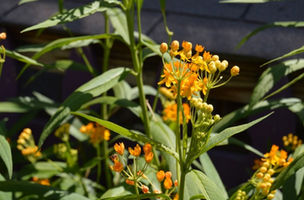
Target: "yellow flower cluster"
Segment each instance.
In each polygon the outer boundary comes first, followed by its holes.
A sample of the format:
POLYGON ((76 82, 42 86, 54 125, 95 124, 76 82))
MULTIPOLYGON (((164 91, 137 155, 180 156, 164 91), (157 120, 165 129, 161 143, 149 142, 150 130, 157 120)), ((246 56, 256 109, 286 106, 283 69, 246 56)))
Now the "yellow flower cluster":
POLYGON ((246 193, 245 191, 239 190, 238 189, 237 194, 235 200, 247 200, 249 198, 246 193))
POLYGON ((80 129, 81 132, 87 134, 90 138, 89 142, 95 145, 98 144, 104 140, 109 140, 110 138, 110 131, 103 126, 97 123, 89 122, 86 126, 82 126, 80 129))
POLYGON ((124 143, 120 142, 122 143, 116 143, 114 146, 114 150, 119 154, 114 154, 110 156, 111 160, 114 162, 113 166, 109 165, 110 169, 116 172, 120 172, 122 176, 126 177, 126 183, 130 185, 135 185, 135 181, 136 183, 136 187, 140 188, 141 189, 143 193, 149 193, 149 188, 142 183, 140 181, 141 178, 147 179, 151 184, 151 182, 148 178, 144 173, 147 169, 148 165, 152 160, 154 156, 151 144, 146 143, 143 147, 144 155, 146 163, 144 165, 141 170, 137 170, 136 168, 138 165, 138 158, 141 154, 141 148, 137 143, 136 145, 133 149, 129 147, 128 150, 131 155, 133 155, 135 172, 136 171, 138 172, 135 174, 128 164, 124 156, 125 147, 124 143), (123 160, 123 161, 127 167, 127 170, 124 170, 124 164, 119 160, 123 160))
POLYGON ((69 140, 69 134, 70 124, 66 123, 62 125, 54 132, 56 133, 54 133, 56 137, 60 138, 61 140, 66 142, 67 141, 69 140))
POLYGON ((38 151, 38 147, 35 144, 34 138, 33 138, 31 129, 27 128, 25 128, 19 136, 17 142, 17 148, 21 151, 22 155, 26 157, 30 162, 35 163, 37 159, 38 159, 42 156, 40 151, 38 151))
POLYGON ((294 134, 290 133, 286 136, 283 136, 282 140, 283 140, 284 147, 286 148, 288 152, 293 151, 297 148, 296 147, 300 146, 303 142, 301 139, 299 139, 297 135, 292 135, 294 134))
POLYGON ((276 145, 272 145, 271 149, 269 153, 264 154, 264 158, 261 159, 261 162, 255 161, 255 164, 254 169, 257 169, 254 176, 251 178, 251 182, 255 187, 258 191, 254 194, 256 195, 256 199, 262 199, 266 197, 268 199, 273 199, 275 195, 276 191, 275 190, 271 191, 270 190, 271 187, 274 181, 273 175, 280 172, 292 162, 294 160, 290 157, 287 162, 287 154, 288 153, 283 150, 279 150, 279 147, 276 145), (258 194, 259 198, 257 196, 258 194))
MULTIPOLYGON (((179 46, 179 42, 175 40, 171 43, 171 48, 169 52, 172 61, 169 63, 164 63, 164 68, 163 75, 160 76, 163 78, 158 84, 165 84, 173 93, 175 97, 178 91, 180 91, 180 95, 187 98, 188 100, 192 98, 192 96, 198 96, 198 93, 202 91, 204 95, 208 94, 210 89, 218 87, 223 85, 229 81, 231 77, 238 75, 240 70, 239 67, 235 66, 230 71, 231 76, 225 83, 219 84, 217 83, 223 78, 219 75, 228 67, 228 61, 224 60, 220 61, 218 55, 212 55, 208 52, 205 51, 201 57, 200 53, 204 52, 204 48, 200 45, 195 45, 196 54, 192 56, 192 43, 183 41, 182 45, 183 49, 178 52, 179 46), (179 56, 180 60, 174 61, 176 56, 179 56), (178 82, 180 82, 180 88, 177 88, 178 82)), ((160 45, 160 50, 163 55, 168 50, 168 46, 165 42, 160 45)))
MULTIPOLYGON (((166 102, 164 112, 163 110, 163 115, 162 117, 164 121, 166 121, 175 122, 177 119, 177 105, 175 101, 169 102, 170 101, 166 102)), ((190 108, 189 104, 185 103, 182 104, 184 112, 186 119, 187 123, 191 118, 190 112, 190 108)), ((180 124, 183 124, 182 110, 181 112, 180 110, 180 124)))

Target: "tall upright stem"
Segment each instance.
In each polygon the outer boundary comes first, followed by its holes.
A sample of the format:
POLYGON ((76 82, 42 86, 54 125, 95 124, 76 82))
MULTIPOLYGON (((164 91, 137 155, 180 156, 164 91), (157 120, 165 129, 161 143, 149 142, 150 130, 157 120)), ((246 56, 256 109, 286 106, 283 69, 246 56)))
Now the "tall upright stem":
POLYGON ((182 166, 182 164, 179 164, 183 162, 182 157, 181 147, 180 140, 180 119, 181 99, 180 94, 181 80, 178 80, 177 87, 177 113, 176 128, 175 132, 176 138, 176 151, 179 155, 179 157, 180 163, 176 162, 177 179, 179 183, 180 181, 180 169, 182 166))

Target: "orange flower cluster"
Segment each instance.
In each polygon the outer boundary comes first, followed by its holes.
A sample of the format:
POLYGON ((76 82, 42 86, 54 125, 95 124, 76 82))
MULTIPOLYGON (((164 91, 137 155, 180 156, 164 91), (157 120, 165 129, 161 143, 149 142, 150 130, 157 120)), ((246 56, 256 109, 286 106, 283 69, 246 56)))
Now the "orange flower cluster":
MULTIPOLYGON (((177 120, 177 104, 175 103, 167 103, 165 108, 163 112, 163 117, 162 117, 164 121, 169 121, 173 122, 177 120)), ((189 104, 185 103, 182 104, 184 112, 186 119, 187 122, 191 119, 190 108, 189 104)), ((183 124, 182 110, 181 112, 180 110, 180 124, 183 124)))
POLYGON ((21 151, 22 155, 26 157, 30 162, 35 163, 37 159, 38 159, 41 157, 41 153, 42 152, 38 151, 38 147, 35 144, 34 138, 33 138, 31 129, 27 128, 25 128, 21 134, 19 136, 17 142, 17 148, 21 151))
POLYGON ((43 185, 50 186, 50 184, 49 179, 40 179, 37 177, 33 177, 32 180, 33 182, 43 185))
POLYGON ((81 132, 87 134, 90 138, 89 142, 95 145, 98 144, 104 140, 109 140, 110 138, 110 131, 103 126, 97 123, 89 122, 86 126, 82 126, 80 129, 81 132))
POLYGON ((268 162, 274 166, 282 166, 287 167, 293 160, 293 158, 289 158, 288 162, 287 159, 286 161, 288 155, 286 151, 282 150, 279 151, 279 147, 276 145, 272 145, 271 151, 268 153, 264 154, 265 159, 262 159, 263 161, 268 162))
MULTIPOLYGON (((171 177, 172 179, 172 173, 169 171, 165 172, 162 170, 161 170, 157 172, 156 177, 157 175, 157 179, 160 183, 164 180, 163 184, 165 189, 168 190, 169 190, 173 187, 173 183, 171 177)), ((174 181, 174 186, 177 187, 178 185, 177 181, 178 180, 174 181)), ((173 189, 170 193, 174 191, 174 187, 173 189)))
MULTIPOLYGON (((200 45, 195 45, 196 54, 192 56, 192 43, 183 41, 182 45, 183 49, 178 52, 179 46, 179 42, 175 40, 171 44, 171 49, 169 53, 171 57, 172 63, 164 63, 164 68, 163 75, 160 75, 163 79, 158 83, 159 85, 164 84, 169 88, 170 88, 174 95, 177 95, 177 91, 179 90, 182 97, 186 97, 189 101, 193 96, 198 96, 198 93, 202 91, 205 96, 208 90, 216 87, 214 86, 223 78, 218 75, 228 67, 228 63, 226 60, 220 61, 218 55, 212 55, 208 52, 205 51, 201 57, 200 53, 204 52, 204 48, 200 45), (181 57, 179 61, 174 62, 174 57, 178 56, 181 57), (180 81, 180 88, 176 88, 176 87, 180 81)), ((228 81, 222 84, 215 86, 218 87, 224 84, 229 81, 231 77, 238 75, 240 70, 238 66, 234 66, 230 72, 231 76, 228 81)), ((163 55, 168 49, 168 45, 163 42, 160 46, 160 50, 163 55)))

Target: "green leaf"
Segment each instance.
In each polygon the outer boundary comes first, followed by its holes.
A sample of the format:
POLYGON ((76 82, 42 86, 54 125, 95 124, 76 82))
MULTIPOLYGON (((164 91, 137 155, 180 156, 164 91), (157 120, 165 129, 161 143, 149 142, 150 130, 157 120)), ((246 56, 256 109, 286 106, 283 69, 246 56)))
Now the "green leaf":
MULTIPOLYGON (((65 45, 66 45, 65 48, 67 48, 69 44, 73 43, 73 45, 72 47, 76 48, 82 45, 82 42, 85 43, 86 43, 87 40, 92 41, 92 39, 97 39, 114 38, 120 40, 122 40, 121 36, 120 36, 113 34, 101 34, 99 35, 80 36, 76 37, 62 38, 49 43, 45 46, 30 59, 30 61, 27 61, 19 60, 27 63, 23 68, 19 74, 17 78, 21 77, 20 76, 26 69, 28 67, 32 64, 34 65, 43 66, 42 64, 39 65, 31 62, 29 62, 33 60, 37 63, 35 60, 42 56, 44 54, 55 49, 63 47, 65 45), (77 41, 81 41, 81 42, 77 42, 77 41)), ((1 53, 1 48, 0 51, 1 53)))
POLYGON ((263 98, 263 100, 267 99, 272 96, 286 89, 301 79, 304 78, 304 73, 302 73, 302 74, 298 76, 288 83, 278 89, 270 94, 263 98))
POLYGON ((113 197, 120 197, 124 195, 127 195, 132 194, 122 186, 118 186, 120 187, 112 188, 108 190, 102 195, 100 199, 107 199, 113 197))
POLYGON ((301 47, 290 52, 279 57, 267 62, 262 65, 261 66, 261 67, 269 64, 278 60, 292 56, 296 55, 300 53, 303 53, 304 51, 304 46, 301 47))
POLYGON ((0 123, 0 156, 2 159, 7 169, 9 178, 11 179, 12 178, 13 170, 13 164, 11 150, 10 146, 7 140, 6 139, 6 133, 5 124, 3 120, 0 123))
POLYGON ((124 79, 129 72, 129 70, 124 68, 116 68, 108 71, 96 77, 83 85, 74 91, 63 103, 56 112, 51 118, 46 125, 39 139, 38 148, 40 148, 47 137, 53 130, 59 126, 70 113, 72 111, 76 111, 85 103, 89 101, 94 97, 98 96, 104 92, 105 92, 114 86, 120 81, 124 79))
MULTIPOLYGON (((6 55, 12 58, 21 62, 23 62, 29 65, 41 66, 42 67, 45 65, 43 64, 38 62, 34 59, 28 57, 18 53, 19 52, 11 51, 6 49, 5 51, 6 55)), ((0 48, 0 53, 4 54, 3 53, 3 49, 1 48, 0 48)))
POLYGON ((208 142, 204 148, 203 149, 201 153, 205 152, 209 150, 215 146, 222 142, 228 138, 238 133, 242 132, 247 129, 261 121, 268 117, 268 116, 272 114, 271 112, 270 114, 255 120, 249 123, 241 125, 228 128, 224 130, 218 134, 210 138, 208 142))
POLYGON ((301 121, 304 127, 304 104, 303 102, 299 102, 297 103, 296 103, 290 106, 289 109, 291 111, 297 115, 301 121))
MULTIPOLYGON (((157 94, 157 90, 153 87, 148 85, 144 85, 143 88, 145 95, 151 95, 155 96, 157 94)), ((131 95, 130 95, 131 100, 133 100, 139 97, 138 87, 137 86, 133 88, 132 88, 130 92, 131 95)))
MULTIPOLYGON (((175 144, 175 134, 167 125, 163 123, 161 119, 156 121, 151 121, 150 126, 150 132, 154 140, 155 140, 169 147, 173 150, 175 150, 176 149, 175 144)), ((169 154, 165 152, 161 152, 161 153, 164 157, 171 172, 173 177, 173 180, 177 180, 176 173, 176 160, 169 154)))
POLYGON ((28 195, 33 194, 38 195, 39 199, 54 200, 54 199, 59 200, 76 200, 74 199, 81 200, 89 200, 89 199, 85 197, 75 193, 70 193, 66 191, 60 190, 56 188, 35 183, 26 181, 0 181, 0 190, 2 191, 21 192, 25 195, 28 195))
POLYGON ((205 173, 210 179, 219 189, 222 193, 225 198, 225 199, 229 199, 227 192, 223 183, 212 161, 206 152, 199 157, 201 164, 203 167, 205 173))
POLYGON ((304 166, 304 152, 303 152, 293 160, 276 178, 270 190, 275 190, 282 186, 285 181, 292 175, 304 166))
POLYGON ((119 35, 122 37, 126 44, 130 44, 129 34, 128 30, 127 21, 126 17, 122 10, 118 8, 112 8, 107 10, 107 14, 111 22, 111 23, 119 35))
POLYGON ((131 95, 130 90, 131 92, 131 87, 127 82, 123 80, 113 87, 114 95, 114 96, 118 98, 123 99, 131 100, 131 95))
POLYGON ((40 0, 20 0, 18 4, 19 5, 26 3, 38 1, 40 0))
MULTIPOLYGON (((190 174, 189 175, 192 176, 193 180, 192 185, 196 185, 200 190, 203 196, 208 200, 226 200, 226 199, 221 190, 217 187, 215 183, 206 176, 203 172, 196 170, 191 170, 190 174)), ((188 176, 188 174, 186 175, 188 176)))
POLYGON ((265 3, 275 1, 287 1, 285 0, 223 0, 219 2, 222 3, 265 3))
POLYGON ((214 132, 219 132, 223 130, 225 128, 230 126, 235 122, 242 118, 256 114, 266 110, 272 110, 284 107, 289 107, 302 102, 300 99, 294 98, 283 98, 285 99, 273 100, 268 100, 262 101, 258 103, 252 108, 250 112, 248 112, 249 106, 250 105, 246 105, 226 115, 214 126, 213 131, 214 132))
POLYGON ((88 115, 82 113, 72 112, 71 111, 72 114, 81 116, 89 120, 97 123, 119 134, 136 141, 138 142, 147 143, 151 144, 155 148, 170 154, 171 155, 177 159, 178 159, 178 156, 176 152, 169 147, 153 139, 148 138, 147 136, 134 131, 131 131, 127 129, 109 121, 102 120, 88 115))
MULTIPOLYGON (((12 200, 12 193, 10 192, 4 192, 0 191, 0 199, 3 200, 12 200)), ((0 173, 0 181, 5 181, 5 179, 0 173)))
POLYGON ((302 27, 304 26, 304 22, 298 21, 285 21, 283 22, 275 22, 264 25, 258 28, 251 32, 241 40, 241 42, 237 45, 236 49, 240 47, 243 44, 250 38, 254 35, 263 30, 274 27, 302 27))
POLYGON ((281 63, 266 70, 263 73, 260 77, 251 97, 250 104, 249 102, 249 107, 252 108, 255 104, 259 102, 263 96, 271 90, 275 84, 276 83, 283 77, 288 75, 293 72, 300 70, 304 68, 304 59, 292 59, 294 60, 289 60, 281 63))
MULTIPOLYGON (((259 156, 262 157, 265 155, 253 147, 243 142, 242 141, 232 137, 230 137, 229 139, 228 137, 227 144, 232 145, 237 145, 244 148, 245 149, 253 153, 254 153, 259 156)), ((221 143, 220 144, 222 145, 224 141, 221 143)))
POLYGON ((86 5, 76 8, 67 11, 61 14, 59 14, 45 21, 35 25, 27 28, 22 31, 21 32, 21 33, 29 31, 38 29, 51 27, 60 24, 65 24, 65 23, 74 21, 85 17, 95 13, 96 12, 102 12, 106 10, 111 7, 122 4, 121 3, 121 2, 113 0, 107 0, 101 1, 97 0, 99 1, 94 1, 86 5))
POLYGON ((0 113, 24 113, 29 111, 33 109, 33 108, 30 107, 19 103, 11 102, 0 102, 0 113))
POLYGON ((103 158, 97 157, 94 158, 85 163, 80 170, 83 171, 88 170, 86 169, 90 169, 94 167, 100 162, 104 159, 103 158))
POLYGON ((92 100, 82 105, 81 109, 84 109, 92 105, 98 104, 102 104, 115 105, 125 107, 135 107, 140 106, 136 103, 125 99, 120 99, 115 97, 107 96, 103 97, 99 97, 92 100))

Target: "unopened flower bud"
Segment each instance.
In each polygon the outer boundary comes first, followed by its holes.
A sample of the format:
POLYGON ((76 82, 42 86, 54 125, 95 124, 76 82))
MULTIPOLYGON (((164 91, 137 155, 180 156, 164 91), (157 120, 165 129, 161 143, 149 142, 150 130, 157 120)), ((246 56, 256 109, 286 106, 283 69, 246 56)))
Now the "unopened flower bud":
POLYGON ((216 114, 214 117, 214 123, 218 123, 216 122, 220 121, 221 118, 220 115, 216 114))
MULTIPOLYGON (((214 74, 217 70, 216 66, 214 65, 216 64, 211 64, 210 66, 209 64, 209 69, 211 74, 214 74)), ((213 63, 214 63, 214 62, 213 61, 213 63)))
POLYGON ((212 61, 216 61, 219 60, 219 56, 217 55, 213 55, 211 59, 212 61))
POLYGON ((0 34, 0 40, 2 40, 6 39, 6 34, 7 33, 3 32, 1 33, 0 34))
POLYGON ((274 194, 270 194, 268 195, 267 196, 267 200, 269 200, 273 199, 275 195, 274 194))
POLYGON ((186 54, 186 58, 189 59, 190 59, 192 55, 192 51, 188 51, 186 54))
POLYGON ((126 179, 126 183, 129 185, 134 185, 134 181, 132 181, 128 179, 126 179))
POLYGON ((174 52, 178 50, 179 48, 179 42, 176 40, 174 40, 171 44, 171 50, 174 52))
POLYGON ((165 174, 166 179, 167 178, 171 178, 172 177, 172 173, 169 171, 168 170, 165 174))
POLYGON ((192 43, 190 42, 183 41, 182 46, 185 53, 187 53, 192 50, 192 43))
POLYGON ((163 42, 160 46, 160 51, 163 55, 166 51, 167 53, 168 47, 168 45, 167 44, 163 42))
POLYGON ((235 67, 232 67, 230 72, 231 74, 231 76, 235 76, 238 75, 240 70, 238 66, 233 66, 235 67))
POLYGON ((207 112, 211 113, 213 111, 213 107, 210 103, 207 107, 207 112))
POLYGON ((225 70, 227 66, 226 65, 226 64, 222 62, 222 64, 221 62, 218 66, 219 71, 221 72, 225 70))
POLYGON ((149 188, 147 186, 143 185, 142 186, 142 190, 144 194, 148 193, 149 192, 149 188))
POLYGON ((158 171, 156 175, 159 182, 160 182, 164 179, 165 175, 164 171, 163 170, 159 170, 161 171, 158 171))

